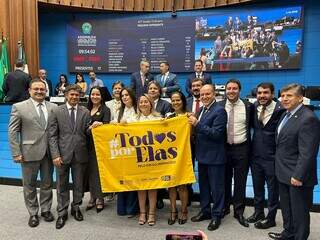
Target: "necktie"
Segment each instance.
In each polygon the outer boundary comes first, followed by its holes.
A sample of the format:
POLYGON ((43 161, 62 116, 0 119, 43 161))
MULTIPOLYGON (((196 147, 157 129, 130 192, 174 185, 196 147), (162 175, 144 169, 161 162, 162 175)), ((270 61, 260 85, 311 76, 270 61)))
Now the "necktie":
POLYGON ((161 83, 162 87, 164 87, 165 81, 165 75, 162 75, 161 79, 161 83))
POLYGON ((264 115, 265 117, 266 106, 262 106, 262 108, 258 119, 263 125, 264 115))
POLYGON ((290 118, 291 117, 291 113, 289 112, 287 112, 285 116, 281 122, 281 123, 278 129, 278 133, 280 133, 280 132, 290 118))
POLYGON ((73 107, 71 107, 70 119, 71 121, 72 129, 74 129, 75 125, 75 108, 73 107))
POLYGON ((227 140, 229 144, 233 144, 234 142, 234 104, 231 104, 231 109, 229 113, 229 120, 227 126, 227 140))
POLYGON ((141 74, 141 78, 142 86, 144 86, 145 82, 145 75, 143 74, 141 74))
POLYGON ((44 128, 46 128, 47 123, 45 117, 44 113, 42 109, 42 105, 44 104, 40 103, 38 104, 40 119, 40 125, 44 128))
POLYGON ((194 100, 196 101, 195 109, 195 113, 199 112, 200 108, 200 100, 198 99, 194 100))

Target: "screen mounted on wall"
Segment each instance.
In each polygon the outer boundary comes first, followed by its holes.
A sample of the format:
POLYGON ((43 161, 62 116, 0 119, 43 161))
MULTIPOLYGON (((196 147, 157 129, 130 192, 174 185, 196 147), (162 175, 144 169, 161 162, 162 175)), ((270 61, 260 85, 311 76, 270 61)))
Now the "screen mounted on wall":
POLYGON ((108 73, 130 73, 138 70, 140 60, 145 59, 150 60, 152 72, 157 72, 161 61, 169 61, 171 72, 188 72, 193 71, 194 60, 199 59, 203 60, 203 69, 207 71, 235 71, 296 69, 301 67, 301 63, 303 44, 303 14, 301 6, 292 6, 288 7, 256 8, 250 10, 238 9, 226 12, 221 10, 207 11, 197 11, 195 16, 179 16, 175 18, 147 18, 142 15, 132 18, 121 18, 90 20, 77 20, 70 22, 67 26, 69 72, 85 72, 92 71, 108 73))

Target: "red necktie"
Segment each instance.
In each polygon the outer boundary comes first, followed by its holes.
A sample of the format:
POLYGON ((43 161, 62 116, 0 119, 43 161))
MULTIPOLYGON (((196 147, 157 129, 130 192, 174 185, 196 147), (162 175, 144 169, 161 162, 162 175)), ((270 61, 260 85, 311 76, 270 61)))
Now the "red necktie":
POLYGON ((196 101, 195 109, 195 113, 199 112, 200 108, 200 100, 198 99, 194 100, 196 101))

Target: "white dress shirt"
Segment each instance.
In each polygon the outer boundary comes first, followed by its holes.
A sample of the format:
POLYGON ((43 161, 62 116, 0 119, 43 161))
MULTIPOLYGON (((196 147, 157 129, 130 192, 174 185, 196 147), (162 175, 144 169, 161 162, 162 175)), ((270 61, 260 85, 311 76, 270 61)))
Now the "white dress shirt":
POLYGON ((105 102, 105 105, 110 109, 111 117, 111 121, 115 119, 117 119, 119 112, 119 110, 121 106, 121 102, 119 99, 119 101, 115 99, 112 99, 112 100, 105 102))
MULTIPOLYGON (((248 130, 246 124, 246 112, 245 105, 241 99, 239 99, 233 104, 234 106, 234 135, 233 140, 234 138, 234 144, 240 144, 246 141, 247 141, 247 132, 248 130)), ((226 112, 227 110, 228 118, 228 125, 229 123, 229 118, 230 112, 232 108, 232 103, 227 99, 225 107, 226 112)))
POLYGON ((67 101, 66 104, 68 111, 70 117, 71 115, 71 108, 74 108, 75 120, 76 123, 77 109, 78 111, 78 104, 75 106, 71 106, 67 101))
MULTIPOLYGON (((274 101, 270 101, 272 102, 268 105, 266 107, 262 121, 264 126, 267 124, 271 117, 273 113, 276 106, 276 102, 274 101)), ((262 104, 261 106, 260 104, 257 108, 257 115, 258 119, 259 119, 261 112, 263 108, 262 104)))
MULTIPOLYGON (((48 112, 46 106, 45 101, 43 101, 41 102, 42 106, 42 110, 44 114, 46 122, 48 122, 48 112)), ((36 101, 31 98, 30 98, 32 102, 39 117, 40 117, 39 104, 40 103, 36 101)))
MULTIPOLYGON (((195 113, 197 112, 195 112, 196 106, 196 102, 197 98, 193 97, 192 112, 195 113)), ((203 104, 200 100, 200 98, 198 98, 199 102, 199 108, 200 106, 199 110, 203 105, 203 104)))

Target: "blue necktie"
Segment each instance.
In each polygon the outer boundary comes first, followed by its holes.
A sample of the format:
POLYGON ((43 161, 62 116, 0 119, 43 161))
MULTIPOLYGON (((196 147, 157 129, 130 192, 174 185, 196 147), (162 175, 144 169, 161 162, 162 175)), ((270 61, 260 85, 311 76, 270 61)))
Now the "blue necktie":
POLYGON ((291 113, 289 112, 287 112, 285 116, 281 122, 281 123, 278 130, 278 135, 283 128, 287 122, 290 118, 291 117, 291 113))

